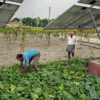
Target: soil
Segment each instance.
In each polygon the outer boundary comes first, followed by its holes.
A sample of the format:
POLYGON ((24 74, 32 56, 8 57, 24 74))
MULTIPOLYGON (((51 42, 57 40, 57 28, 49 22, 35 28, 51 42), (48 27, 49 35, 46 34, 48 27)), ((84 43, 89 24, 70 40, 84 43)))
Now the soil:
MULTIPOLYGON (((24 49, 25 51, 29 49, 38 49, 40 52, 41 53, 40 62, 44 62, 42 63, 58 60, 67 60, 67 53, 66 51, 67 43, 66 39, 62 39, 59 37, 55 37, 51 36, 51 39, 50 46, 48 46, 48 42, 45 35, 44 35, 42 39, 40 36, 37 36, 27 35, 25 42, 25 49, 24 49)), ((19 52, 20 54, 20 42, 21 40, 19 35, 16 40, 12 37, 14 36, 10 36, 9 40, 5 39, 3 34, 0 34, 0 66, 9 67, 13 64, 15 63, 19 63, 20 62, 16 60, 16 56, 19 52)), ((78 41, 76 48, 75 56, 78 57, 83 57, 81 58, 88 57, 96 57, 100 56, 100 49, 97 49, 91 48, 87 46, 80 45, 78 41)), ((100 43, 100 40, 96 39, 92 39, 90 40, 91 42, 100 43)), ((86 41, 88 40, 84 39, 82 40, 86 41)))

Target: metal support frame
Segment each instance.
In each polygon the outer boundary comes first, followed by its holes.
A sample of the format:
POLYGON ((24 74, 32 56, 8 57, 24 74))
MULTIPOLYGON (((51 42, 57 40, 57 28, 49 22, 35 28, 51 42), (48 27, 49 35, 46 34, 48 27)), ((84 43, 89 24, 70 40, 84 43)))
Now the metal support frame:
POLYGON ((3 2, 0 2, 0 10, 4 5, 6 0, 3 0, 3 2))
POLYGON ((96 23, 93 15, 91 11, 91 9, 89 9, 89 12, 94 25, 96 31, 99 38, 100 40, 100 35, 98 31, 96 23))

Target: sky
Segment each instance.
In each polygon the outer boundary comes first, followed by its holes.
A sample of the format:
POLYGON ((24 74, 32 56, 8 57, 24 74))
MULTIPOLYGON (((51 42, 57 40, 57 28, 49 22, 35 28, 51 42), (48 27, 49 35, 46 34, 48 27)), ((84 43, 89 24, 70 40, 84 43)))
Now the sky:
POLYGON ((21 6, 15 14, 14 17, 18 17, 21 18, 26 17, 30 17, 34 18, 39 17, 42 19, 44 18, 48 18, 49 16, 49 7, 51 7, 51 11, 50 18, 56 18, 64 12, 79 0, 24 0, 24 1, 21 6))

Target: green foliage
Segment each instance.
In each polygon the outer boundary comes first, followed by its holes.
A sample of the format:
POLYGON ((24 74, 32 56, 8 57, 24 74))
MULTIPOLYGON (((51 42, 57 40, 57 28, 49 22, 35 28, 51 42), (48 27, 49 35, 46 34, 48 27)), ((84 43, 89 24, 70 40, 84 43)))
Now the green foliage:
POLYGON ((22 21, 23 25, 28 26, 32 26, 36 27, 35 22, 32 18, 28 17, 29 18, 23 18, 22 21))
MULTIPOLYGON (((80 31, 76 29, 68 29, 64 30, 66 29, 62 30, 58 29, 60 30, 43 30, 43 28, 42 27, 38 27, 37 29, 37 27, 33 28, 32 27, 24 26, 19 26, 17 27, 6 27, 2 29, 0 27, 0 32, 2 32, 6 35, 5 36, 8 34, 12 34, 17 35, 17 33, 20 33, 20 29, 23 29, 23 35, 24 33, 27 34, 25 33, 30 34, 36 34, 34 35, 39 34, 45 34, 52 33, 54 37, 55 36, 59 36, 60 35, 58 34, 63 32, 66 36, 65 37, 67 36, 69 32, 73 32, 75 34, 87 37, 89 37, 89 35, 93 34, 91 35, 95 34, 95 30, 86 30, 80 31)), ((46 19, 42 19, 44 20, 44 24, 45 23, 48 21, 46 19)), ((27 19, 30 23, 31 21, 31 19, 29 18, 27 19)), ((24 18, 22 19, 24 20, 24 18)), ((25 20, 26 22, 26 18, 25 20)), ((28 25, 30 26, 30 24, 28 25)))
POLYGON ((88 61, 96 59, 100 59, 100 57, 98 58, 84 58, 86 59, 78 58, 72 58, 72 60, 64 61, 56 61, 44 64, 40 63, 39 65, 40 71, 36 72, 34 70, 32 65, 31 67, 32 71, 30 73, 28 72, 25 74, 20 74, 20 68, 19 64, 13 64, 12 67, 8 68, 1 68, 0 71, 0 100, 99 100, 100 96, 100 78, 94 76, 89 73, 88 72, 88 67, 87 69, 88 63, 88 61))
POLYGON ((48 19, 47 18, 41 19, 38 17, 39 18, 34 18, 26 17, 28 18, 23 18, 22 21, 23 25, 27 26, 38 27, 45 27, 48 23, 48 19))
POLYGON ((59 34, 57 33, 52 33, 54 37, 59 37, 59 34))
POLYGON ((44 27, 48 24, 48 20, 45 18, 46 19, 42 19, 40 25, 40 27, 44 27))
POLYGON ((14 18, 14 20, 13 18, 11 22, 20 22, 20 19, 18 18, 14 18))

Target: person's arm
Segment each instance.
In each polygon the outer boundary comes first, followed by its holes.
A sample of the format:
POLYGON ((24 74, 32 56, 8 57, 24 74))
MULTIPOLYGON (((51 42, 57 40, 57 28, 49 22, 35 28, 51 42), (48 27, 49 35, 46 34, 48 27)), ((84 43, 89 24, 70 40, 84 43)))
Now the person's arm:
POLYGON ((77 42, 77 40, 75 36, 75 40, 74 49, 75 49, 77 42))
POLYGON ((24 73, 28 72, 26 71, 29 70, 30 64, 29 63, 29 59, 26 59, 26 66, 24 71, 23 69, 23 73, 24 73))
POLYGON ((28 68, 30 67, 26 66, 24 71, 22 72, 24 73, 28 72, 26 71, 30 69, 28 68))
POLYGON ((21 63, 20 66, 20 72, 23 73, 23 63, 21 63))
POLYGON ((67 47, 69 43, 68 44, 69 40, 69 37, 67 37, 67 47))

